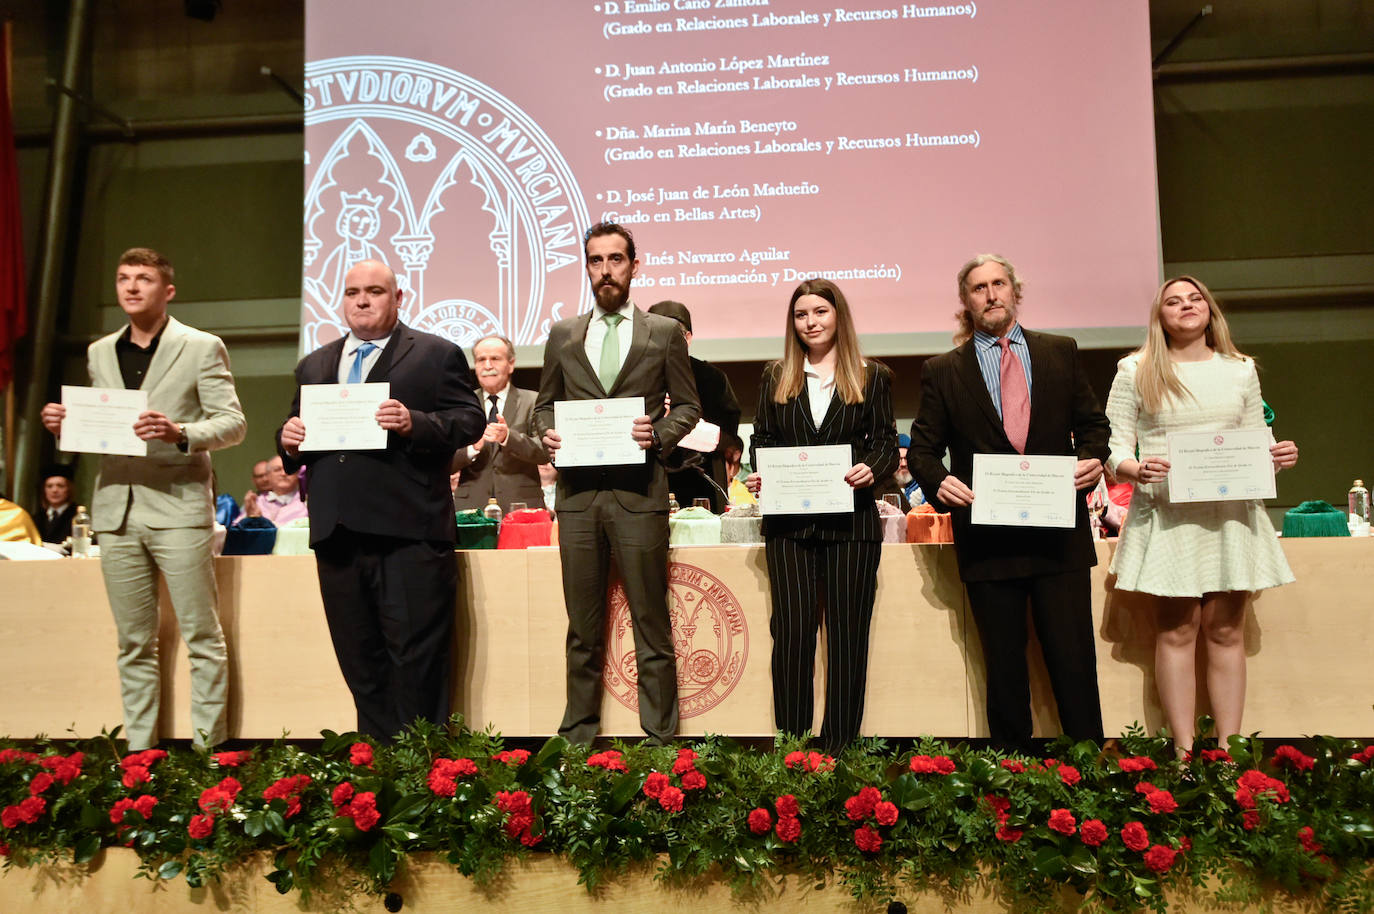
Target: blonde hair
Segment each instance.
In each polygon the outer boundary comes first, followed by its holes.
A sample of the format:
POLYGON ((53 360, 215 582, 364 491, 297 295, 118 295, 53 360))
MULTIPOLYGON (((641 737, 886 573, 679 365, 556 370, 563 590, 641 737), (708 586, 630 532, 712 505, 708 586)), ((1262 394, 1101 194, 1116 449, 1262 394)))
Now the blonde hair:
POLYGON ((960 270, 957 277, 958 294, 962 307, 954 314, 957 325, 953 338, 954 345, 961 345, 974 335, 974 328, 971 315, 967 307, 968 303, 967 277, 973 270, 990 262, 998 264, 1004 268, 1012 285, 1014 304, 1020 304, 1023 288, 1022 282, 1018 277, 1014 266, 1003 256, 991 252, 977 255, 966 263, 960 270))
POLYGON ((1163 282, 1157 292, 1151 307, 1145 343, 1135 353, 1139 362, 1135 382, 1144 410, 1157 415, 1167 402, 1193 398, 1193 394, 1179 376, 1174 363, 1169 356, 1168 335, 1162 325, 1161 312, 1166 290, 1172 285, 1182 282, 1192 285, 1203 297, 1209 307, 1209 322, 1205 332, 1206 344, 1219 355, 1235 358, 1246 358, 1233 343, 1227 322, 1210 290, 1199 280, 1189 275, 1182 275, 1163 282))
POLYGON ((840 289, 833 282, 820 278, 812 278, 801 283, 792 293, 787 310, 783 358, 769 367, 776 382, 772 396, 775 403, 782 404, 798 396, 803 388, 807 348, 797 334, 793 316, 796 302, 805 295, 816 295, 834 305, 836 317, 834 344, 836 348, 835 388, 844 404, 851 405, 863 402, 864 376, 864 362, 848 303, 840 289))

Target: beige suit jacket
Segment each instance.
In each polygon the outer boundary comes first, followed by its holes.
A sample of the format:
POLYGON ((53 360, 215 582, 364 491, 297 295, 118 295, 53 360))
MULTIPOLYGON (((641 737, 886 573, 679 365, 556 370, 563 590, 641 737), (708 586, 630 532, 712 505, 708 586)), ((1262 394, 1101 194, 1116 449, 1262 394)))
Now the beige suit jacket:
MULTIPOLYGON (((218 336, 187 326, 170 316, 141 387, 148 392, 148 410, 160 412, 184 426, 188 441, 185 454, 176 445, 157 440, 149 441, 147 457, 103 455, 92 501, 92 519, 94 532, 113 532, 122 525, 133 502, 139 506, 139 521, 153 528, 210 527, 214 517, 210 451, 232 446, 245 438, 246 422, 234 386, 226 348, 218 336)), ((123 328, 92 343, 88 349, 88 370, 93 387, 124 388, 115 347, 123 328)))

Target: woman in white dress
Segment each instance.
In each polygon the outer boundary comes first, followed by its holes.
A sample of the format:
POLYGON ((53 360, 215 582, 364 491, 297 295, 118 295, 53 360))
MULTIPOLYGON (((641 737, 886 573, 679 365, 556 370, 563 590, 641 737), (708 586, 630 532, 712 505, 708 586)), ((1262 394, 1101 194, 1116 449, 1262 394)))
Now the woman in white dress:
MULTIPOLYGON (((1167 433, 1186 430, 1205 431, 1263 427, 1263 407, 1254 362, 1236 349, 1218 304, 1202 282, 1186 275, 1164 283, 1153 301, 1145 345, 1119 362, 1106 410, 1112 429, 1108 471, 1136 486, 1111 568, 1118 589, 1154 595, 1157 627, 1155 673, 1161 703, 1180 757, 1191 748, 1195 727, 1196 649, 1199 632, 1207 643, 1205 677, 1220 744, 1240 731, 1246 686, 1245 605, 1252 592, 1294 580, 1261 500, 1171 503, 1168 493, 1167 433)), ((1295 465, 1299 450, 1291 440, 1271 445, 1275 470, 1295 465)))

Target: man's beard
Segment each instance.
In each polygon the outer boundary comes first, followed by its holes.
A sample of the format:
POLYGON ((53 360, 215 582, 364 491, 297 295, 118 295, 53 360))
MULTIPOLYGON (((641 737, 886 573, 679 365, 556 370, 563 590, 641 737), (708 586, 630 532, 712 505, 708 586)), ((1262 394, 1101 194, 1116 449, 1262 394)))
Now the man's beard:
POLYGON ((622 288, 613 281, 605 281, 595 289, 597 301, 604 311, 611 312, 618 311, 624 304, 628 297, 628 288, 622 288))
POLYGON ((906 470, 898 470, 895 474, 895 481, 900 485, 904 487, 910 483, 913 478, 910 472, 906 470))

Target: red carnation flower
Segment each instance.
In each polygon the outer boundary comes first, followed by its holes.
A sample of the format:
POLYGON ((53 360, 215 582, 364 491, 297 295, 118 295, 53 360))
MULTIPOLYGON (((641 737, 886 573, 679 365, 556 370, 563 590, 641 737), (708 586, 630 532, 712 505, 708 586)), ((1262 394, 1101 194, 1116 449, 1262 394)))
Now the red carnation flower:
POLYGON ((264 790, 262 794, 263 798, 269 801, 280 798, 286 802, 285 818, 289 818, 300 812, 301 806, 300 795, 313 780, 309 775, 300 774, 281 778, 264 790))
POLYGON ((529 810, 531 806, 529 795, 524 791, 498 791, 494 797, 494 802, 501 811, 508 813, 516 813, 529 810))
POLYGON ((1362 751, 1358 752, 1351 756, 1351 760, 1367 764, 1374 762, 1374 743, 1365 747, 1362 751))
POLYGON ((866 824, 854 831, 854 842, 859 849, 866 853, 875 853, 879 851, 883 843, 881 834, 870 826, 866 824))
POLYGON ((1140 821, 1132 821, 1123 826, 1120 833, 1126 847, 1134 851, 1144 851, 1149 845, 1149 838, 1148 831, 1140 821))
POLYGON ((1292 767, 1300 771, 1311 770, 1315 764, 1315 758, 1304 754, 1294 746, 1288 745, 1282 745, 1274 753, 1275 762, 1292 767))
POLYGON ((204 839, 210 837, 212 833, 215 820, 212 815, 199 814, 192 817, 188 825, 187 830, 190 837, 194 839, 204 839))
POLYGON ((1249 809, 1244 811, 1242 823, 1245 830, 1249 831, 1258 828, 1261 822, 1260 814, 1257 809, 1249 809))
POLYGON ((643 791, 645 795, 651 798, 658 799, 666 788, 671 786, 669 776, 660 772, 651 772, 648 776, 643 786, 643 791))
POLYGON ((955 767, 954 762, 945 756, 916 755, 911 758, 909 765, 911 771, 918 774, 931 773, 945 775, 953 774, 955 767))
POLYGON ((804 752, 798 750, 788 753, 784 758, 784 763, 786 767, 791 768, 805 765, 806 756, 804 752))
POLYGON ((1077 784, 1081 781, 1081 773, 1074 766, 1062 765, 1058 767, 1058 773, 1061 781, 1068 786, 1073 786, 1077 784))
POLYGON ((761 835, 766 833, 772 829, 773 824, 771 815, 767 809, 762 807, 758 807, 751 811, 747 819, 748 825, 752 833, 756 835, 761 835))
POLYGON ((664 788, 658 799, 660 806, 664 809, 671 812, 678 812, 682 810, 684 801, 685 793, 680 789, 671 785, 664 788))
POLYGON ((1181 836, 1179 839, 1179 844, 1181 852, 1191 851, 1193 844, 1191 840, 1188 836, 1181 836))
POLYGON ((350 781, 345 781, 337 785, 331 793, 331 801, 336 811, 336 815, 339 809, 349 803, 354 795, 355 789, 350 781))
POLYGON ((1246 786, 1242 785, 1237 787, 1234 797, 1239 807, 1246 810, 1253 810, 1256 805, 1253 794, 1246 786))
POLYGON ((476 764, 468 758, 453 759, 436 758, 427 777, 427 784, 436 795, 452 797, 456 792, 456 778, 475 776, 478 771, 476 764))
POLYGON ((1018 828, 1013 828, 1003 823, 998 829, 994 836, 999 840, 1008 843, 1016 843, 1023 837, 1023 830, 1018 828))
POLYGON ((1147 781, 1141 781, 1134 787, 1134 792, 1148 796, 1156 792, 1159 788, 1147 781))
POLYGON ((1145 771, 1152 771, 1157 769, 1157 765, 1154 760, 1148 757, 1126 757, 1118 760, 1118 766, 1123 772, 1132 773, 1137 773, 1145 771))
POLYGON ((1233 763, 1233 760, 1226 749, 1214 749, 1202 750, 1200 754, 1203 759, 1209 762, 1233 763))
POLYGON ((990 794, 984 796, 984 800, 989 804, 999 824, 1006 822, 1011 804, 1010 799, 990 794))
POLYGON ((1075 834, 1077 827, 1076 819, 1068 809, 1064 808, 1053 809, 1048 821, 1048 827, 1053 831, 1066 836, 1075 834))
POLYGON ((802 826, 798 817, 779 817, 775 827, 775 833, 780 841, 787 843, 793 843, 801 836, 802 826))
POLYGON ((373 765, 373 747, 369 744, 365 742, 355 742, 350 748, 350 764, 357 766, 361 766, 371 768, 373 765))
POLYGON ((1079 830, 1080 836, 1084 844, 1093 847, 1097 847, 1103 844, 1108 836, 1108 832, 1103 822, 1097 819, 1090 819, 1083 822, 1079 830))
POLYGON ((20 824, 34 824, 46 809, 46 801, 40 796, 31 796, 14 805, 5 807, 0 814, 0 825, 7 829, 16 827, 20 824))
POLYGON ((784 817, 799 817, 799 804, 794 795, 790 794, 778 796, 775 802, 775 808, 779 816, 784 817))
POLYGON ((884 801, 875 805, 874 812, 874 818, 879 825, 890 826, 896 823, 899 815, 899 811, 896 805, 890 802, 884 801))
POLYGON ((145 766, 132 765, 124 768, 121 780, 124 786, 131 789, 143 783, 148 783, 151 779, 150 769, 145 766))
POLYGON ((28 763, 32 763, 37 761, 38 757, 35 753, 27 752, 14 748, 5 748, 0 751, 0 764, 4 764, 17 762, 28 763))
POLYGON ((1172 866, 1177 855, 1177 851, 1166 846, 1155 844, 1144 855, 1144 861, 1151 870, 1161 874, 1167 872, 1172 866))
POLYGON ((65 786, 81 774, 81 769, 85 755, 78 751, 69 756, 51 755, 43 758, 39 763, 43 768, 51 771, 54 778, 57 782, 65 786))
POLYGON ((1153 814, 1165 814, 1177 811, 1178 805, 1170 791, 1164 790, 1157 790, 1148 795, 1148 803, 1153 814))
POLYGON ((688 790, 697 790, 705 788, 707 785, 706 777, 700 772, 694 769, 683 774, 681 781, 683 789, 688 790))
POLYGON ((845 801, 845 807, 850 820, 860 821, 871 816, 876 805, 882 799, 880 791, 871 786, 866 786, 855 795, 845 801))
POLYGON ((198 805, 203 812, 211 815, 225 812, 234 804, 241 789, 239 782, 232 777, 226 777, 217 784, 202 791, 199 798, 198 805))
POLYGON ((590 755, 587 761, 589 767, 599 767, 609 771, 628 772, 628 766, 624 761, 622 752, 613 749, 590 755))
POLYGON ((1296 833, 1300 844, 1305 851, 1316 854, 1322 852, 1322 846, 1315 838, 1315 834, 1314 829, 1310 826, 1304 826, 1296 833))
POLYGON ((244 751, 228 751, 217 753, 212 756, 217 765, 221 767, 237 767, 245 763, 251 759, 252 753, 249 749, 244 751))
POLYGON ((350 810, 350 816, 359 830, 365 832, 371 830, 380 820, 380 814, 376 807, 376 797, 374 792, 367 791, 356 794, 346 808, 350 810))
POLYGON ((1246 772, 1238 779, 1238 783, 1248 789, 1254 794, 1272 793, 1275 801, 1281 803, 1288 802, 1290 798, 1289 790, 1282 781, 1271 777, 1258 770, 1251 770, 1246 772))
POLYGON ((1025 765, 1021 761, 1014 759, 1005 759, 1000 762, 1001 767, 1015 774, 1023 773, 1025 770, 1025 765))
POLYGON ((30 795, 36 796, 46 791, 55 781, 54 777, 50 774, 46 772, 40 772, 34 776, 30 782, 29 789, 30 795))
POLYGON ((527 750, 519 749, 514 750, 508 750, 500 752, 493 756, 493 760, 513 766, 522 766, 528 759, 530 754, 527 750))

